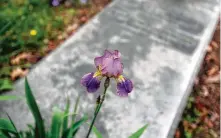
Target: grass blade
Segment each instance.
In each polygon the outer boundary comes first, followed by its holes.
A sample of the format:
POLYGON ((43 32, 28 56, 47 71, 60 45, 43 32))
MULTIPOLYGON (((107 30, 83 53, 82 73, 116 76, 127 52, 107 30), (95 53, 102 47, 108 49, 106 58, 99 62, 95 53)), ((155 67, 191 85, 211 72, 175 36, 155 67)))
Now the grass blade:
POLYGON ((0 79, 0 90, 2 91, 9 90, 13 89, 13 84, 11 80, 7 78, 3 78, 5 79, 0 79))
POLYGON ((64 116, 63 125, 63 133, 68 127, 68 116, 67 115, 69 114, 70 102, 69 97, 67 100, 66 107, 64 115, 66 116, 64 116))
MULTIPOLYGON (((92 130, 96 136, 98 138, 103 138, 102 133, 101 135, 101 131, 100 133, 99 131, 93 124, 92 130)), ((87 122, 87 123, 90 127, 90 123, 87 122)))
MULTIPOLYGON (((102 134, 101 134, 97 128, 93 125, 92 130, 95 134, 97 138, 103 138, 102 134)), ((87 123, 90 127, 90 123, 87 122, 87 123)))
POLYGON ((149 125, 147 125, 143 126, 143 127, 139 129, 134 133, 130 136, 128 137, 131 138, 139 138, 143 133, 147 127, 149 125))
POLYGON ((77 110, 79 102, 80 96, 78 96, 76 101, 74 109, 74 113, 72 117, 72 125, 75 121, 76 115, 77 114, 77 110))
POLYGON ((63 118, 63 112, 57 108, 54 108, 52 121, 51 130, 51 138, 60 138, 60 135, 63 118))
POLYGON ((35 99, 33 95, 27 79, 26 77, 25 79, 25 91, 27 103, 34 117, 36 125, 36 133, 38 133, 39 138, 45 138, 45 130, 42 117, 41 115, 35 99))
MULTIPOLYGON (((68 138, 72 138, 75 131, 79 130, 78 129, 82 124, 83 123, 88 119, 85 115, 84 117, 72 125, 72 126, 69 132, 68 137, 68 138)), ((76 134, 76 133, 75 132, 75 134, 76 134)))
POLYGON ((89 117, 85 116, 83 118, 78 121, 77 121, 74 123, 72 125, 69 130, 68 128, 64 133, 62 137, 63 138, 73 138, 74 134, 75 135, 79 128, 82 124, 83 123, 86 121, 87 121, 88 118, 89 117))
POLYGON ((22 137, 17 130, 17 129, 10 116, 7 114, 8 117, 15 130, 17 134, 16 135, 17 137, 22 138, 22 137))
POLYGON ((11 133, 16 134, 17 132, 10 120, 2 118, 0 118, 0 130, 5 132, 6 131, 11 133))
MULTIPOLYGON (((30 130, 26 133, 29 133, 30 137, 30 138, 34 138, 34 134, 35 130, 33 126, 29 124, 27 125, 29 129, 30 130)), ((28 138, 29 138, 29 137, 28 136, 28 138)))
POLYGON ((93 125, 92 130, 95 134, 97 138, 103 138, 102 134, 101 134, 95 126, 94 127, 93 125))
POLYGON ((22 97, 14 96, 0 96, 0 101, 13 100, 22 99, 22 97))

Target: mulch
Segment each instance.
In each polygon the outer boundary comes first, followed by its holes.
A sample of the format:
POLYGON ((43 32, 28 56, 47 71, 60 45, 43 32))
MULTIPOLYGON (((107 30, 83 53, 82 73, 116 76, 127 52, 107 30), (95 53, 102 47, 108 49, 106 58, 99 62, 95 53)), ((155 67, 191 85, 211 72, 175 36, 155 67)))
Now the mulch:
POLYGON ((193 89, 190 99, 193 99, 191 102, 191 100, 187 103, 192 107, 187 106, 183 114, 183 118, 179 125, 174 138, 220 138, 220 21, 217 26, 213 37, 209 45, 208 44, 207 52, 205 56, 204 60, 197 78, 196 78, 193 89))

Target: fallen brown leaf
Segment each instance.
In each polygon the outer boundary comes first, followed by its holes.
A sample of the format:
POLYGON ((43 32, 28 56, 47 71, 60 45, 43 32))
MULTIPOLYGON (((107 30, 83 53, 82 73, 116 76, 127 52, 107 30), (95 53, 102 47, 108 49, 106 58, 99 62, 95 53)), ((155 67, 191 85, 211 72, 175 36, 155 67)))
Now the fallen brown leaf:
POLYGON ((196 129, 197 127, 198 126, 194 123, 193 123, 190 125, 192 129, 196 129))
POLYGON ((214 49, 218 49, 219 47, 217 42, 213 41, 212 40, 211 45, 214 49))
POLYGON ((199 85, 199 78, 197 76, 194 81, 194 85, 199 85))
POLYGON ((209 128, 212 128, 213 127, 213 123, 211 122, 212 121, 207 118, 205 118, 204 120, 204 124, 205 122, 206 124, 209 128))
POLYGON ((175 138, 180 138, 180 132, 181 131, 177 130, 176 129, 175 138))
POLYGON ((214 67, 213 65, 211 69, 207 71, 207 75, 211 76, 215 74, 219 71, 219 67, 216 65, 214 65, 214 67))
POLYGON ((206 51, 210 53, 211 51, 212 53, 212 49, 211 45, 209 45, 206 50, 206 51))
POLYGON ((48 44, 48 51, 51 51, 55 49, 56 47, 56 46, 53 41, 49 41, 48 44))
POLYGON ((38 53, 34 53, 36 54, 33 54, 27 58, 27 61, 31 63, 36 63, 41 57, 42 56, 38 53))
POLYGON ((89 19, 85 16, 84 16, 80 18, 80 22, 83 23, 84 23, 89 19))
POLYGON ((28 74, 28 69, 22 70, 24 69, 18 68, 17 68, 13 70, 10 75, 12 80, 16 80, 17 78, 26 76, 27 72, 28 74))
POLYGON ((87 15, 88 11, 87 9, 80 9, 78 12, 79 16, 82 16, 87 15))
POLYGON ((219 83, 220 81, 220 73, 214 76, 208 77, 205 81, 205 83, 219 83))
POLYGON ((212 138, 217 138, 220 137, 216 134, 217 133, 213 131, 215 130, 210 129, 209 132, 212 136, 212 138))
POLYGON ((212 122, 217 121, 215 120, 219 119, 219 115, 216 113, 212 113, 212 115, 210 119, 212 122))
POLYGON ((183 126, 185 130, 187 130, 189 126, 189 123, 185 120, 183 120, 183 126))
POLYGON ((72 34, 76 31, 79 26, 78 23, 74 23, 73 25, 68 26, 66 30, 67 34, 71 35, 72 34))
POLYGON ((11 64, 14 65, 19 65, 21 61, 30 57, 31 56, 31 52, 24 52, 20 54, 19 54, 14 58, 11 59, 11 64))
POLYGON ((205 97, 207 97, 209 93, 208 89, 204 84, 201 89, 202 89, 203 95, 205 97))

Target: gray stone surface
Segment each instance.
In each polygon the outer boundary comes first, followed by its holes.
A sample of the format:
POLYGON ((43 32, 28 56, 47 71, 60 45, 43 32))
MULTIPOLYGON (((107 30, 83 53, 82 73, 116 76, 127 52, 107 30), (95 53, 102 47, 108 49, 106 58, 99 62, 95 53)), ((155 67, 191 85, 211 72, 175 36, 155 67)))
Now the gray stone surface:
MULTIPOLYGON (((106 98, 106 100, 96 123, 96 125, 103 134, 105 138, 125 138, 148 122, 149 126, 141 138, 163 138, 172 137, 190 91, 191 85, 204 55, 206 47, 210 39, 216 23, 219 11, 219 0, 114 0, 104 11, 99 14, 62 45, 58 49, 43 60, 33 69, 28 76, 30 83, 39 104, 47 125, 49 125, 52 107, 57 106, 64 108, 65 104, 65 96, 70 96, 72 102, 74 103, 78 95, 81 95, 80 110, 81 115, 86 112, 92 115, 97 94, 87 94, 84 89, 80 84, 81 77, 86 73, 96 71, 93 62, 93 58, 102 54, 105 49, 118 49, 122 54, 122 59, 124 63, 124 74, 134 82, 134 89, 128 98, 122 98, 117 96, 115 90, 116 88, 114 80, 106 98)), ((24 101, 9 101, 5 102, 0 102, 0 116, 4 116, 5 111, 9 114, 20 129, 24 129, 27 123, 32 123, 33 119, 24 101)), ((5 95, 24 95, 24 82, 23 79, 17 82, 14 90, 5 95)), ((81 130, 77 137, 82 138, 89 126, 85 125, 81 130)))

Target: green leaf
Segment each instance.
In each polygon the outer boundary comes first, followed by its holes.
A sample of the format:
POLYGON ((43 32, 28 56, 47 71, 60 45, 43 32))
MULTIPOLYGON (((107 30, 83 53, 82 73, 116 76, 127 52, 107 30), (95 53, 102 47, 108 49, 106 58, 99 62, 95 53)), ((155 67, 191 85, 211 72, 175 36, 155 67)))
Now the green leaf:
POLYGON ((196 116, 200 116, 201 114, 201 112, 195 108, 194 109, 194 113, 196 116))
POLYGON ((14 96, 10 96, 6 95, 4 96, 0 96, 0 101, 11 100, 23 99, 21 98, 23 97, 14 96))
POLYGON ((83 118, 73 124, 72 125, 70 128, 65 131, 62 137, 63 138, 71 138, 75 135, 79 128, 82 124, 83 123, 89 118, 86 116, 83 117, 83 118))
POLYGON ((51 129, 51 138, 59 138, 61 133, 59 132, 61 132, 61 128, 63 119, 63 112, 57 108, 52 109, 54 110, 53 113, 54 111, 53 115, 51 129))
POLYGON ((97 138, 103 138, 102 134, 101 134, 95 126, 94 127, 93 125, 92 130, 95 134, 97 138))
POLYGON ((188 138, 192 138, 192 134, 190 132, 186 131, 185 132, 185 137, 188 138))
POLYGON ((22 137, 17 130, 17 129, 10 116, 7 114, 8 117, 16 132, 16 136, 20 138, 22 138, 22 137))
POLYGON ((13 85, 11 80, 8 78, 4 78, 6 79, 2 79, 0 82, 0 91, 9 90, 13 89, 13 85))
POLYGON ((144 126, 138 130, 130 136, 128 137, 131 138, 139 138, 143 133, 147 127, 149 125, 146 125, 144 126))
POLYGON ((68 127, 68 118, 67 114, 69 114, 70 102, 69 97, 67 100, 66 107, 64 115, 65 115, 67 116, 64 116, 63 125, 63 133, 68 127))
POLYGON ((194 100, 194 97, 190 96, 192 97, 189 97, 188 101, 189 99, 189 102, 194 102, 195 98, 194 100))
MULTIPOLYGON (((95 134, 97 138, 103 138, 102 134, 101 134, 95 126, 94 127, 93 125, 92 130, 95 134)), ((87 122, 87 123, 90 127, 90 123, 87 122)))
POLYGON ((3 134, 4 133, 0 131, 0 138, 9 138, 7 136, 3 134))
POLYGON ((34 138, 34 136, 32 132, 30 131, 24 132, 25 136, 23 137, 30 138, 34 138))
POLYGON ((31 137, 29 138, 34 138, 35 133, 34 135, 35 130, 33 126, 29 124, 27 125, 29 129, 29 131, 25 133, 27 134, 25 135, 29 135, 29 137, 27 137, 27 138, 31 137))
POLYGON ((72 138, 74 133, 77 134, 75 133, 82 124, 83 123, 88 119, 87 116, 84 116, 84 117, 75 123, 74 123, 70 129, 70 130, 68 134, 68 138, 72 138))
POLYGON ((31 111, 34 117, 36 125, 36 132, 39 136, 39 138, 45 138, 45 130, 42 117, 39 110, 35 99, 33 95, 27 79, 26 77, 25 80, 25 91, 28 107, 29 105, 29 108, 31 111))
POLYGON ((17 132, 15 128, 11 122, 10 120, 2 118, 0 118, 0 130, 2 130, 3 132, 3 130, 11 133, 16 134, 17 132))
POLYGON ((0 138, 10 138, 10 135, 6 132, 4 131, 6 130, 2 130, 2 132, 0 129, 0 138))

